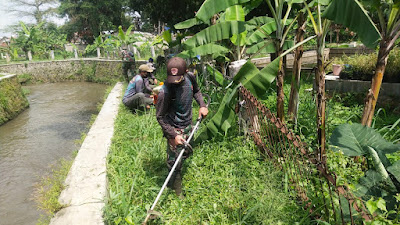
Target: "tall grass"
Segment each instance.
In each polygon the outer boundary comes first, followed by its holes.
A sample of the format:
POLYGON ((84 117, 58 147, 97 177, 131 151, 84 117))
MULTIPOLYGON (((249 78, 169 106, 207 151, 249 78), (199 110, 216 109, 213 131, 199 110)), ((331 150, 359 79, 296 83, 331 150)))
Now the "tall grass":
MULTIPOLYGON (((284 191, 281 172, 274 169, 272 165, 261 157, 252 142, 241 137, 233 137, 217 142, 211 141, 198 146, 194 150, 194 154, 183 164, 183 190, 185 194, 185 199, 178 198, 172 190, 167 188, 155 209, 163 214, 151 223, 155 224, 293 224, 297 221, 307 220, 307 214, 296 203, 293 197, 284 191)), ((125 107, 121 106, 119 115, 116 121, 114 137, 108 158, 107 173, 109 181, 107 202, 105 210, 105 219, 107 224, 139 224, 144 220, 147 211, 153 202, 167 175, 168 171, 166 164, 166 143, 154 114, 154 109, 147 113, 137 114, 130 113, 125 107)))

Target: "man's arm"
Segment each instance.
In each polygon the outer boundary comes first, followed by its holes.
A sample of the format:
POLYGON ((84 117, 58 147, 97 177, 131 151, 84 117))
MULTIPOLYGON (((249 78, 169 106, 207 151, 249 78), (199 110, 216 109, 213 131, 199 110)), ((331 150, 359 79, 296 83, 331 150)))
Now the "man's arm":
POLYGON ((144 87, 148 93, 152 93, 153 90, 152 89, 150 86, 149 80, 146 78, 144 81, 144 87))
POLYGON ((144 87, 144 83, 143 79, 137 79, 136 81, 136 85, 135 87, 136 93, 143 93, 144 87))
POLYGON ((193 94, 195 99, 200 106, 199 113, 199 118, 201 117, 205 118, 206 117, 208 113, 208 109, 207 106, 204 101, 202 94, 198 85, 196 79, 195 75, 191 73, 188 73, 189 76, 191 76, 191 79, 193 87, 193 94))
POLYGON ((188 76, 191 76, 190 80, 191 80, 193 87, 193 94, 196 101, 200 106, 201 108, 203 107, 207 107, 203 99, 203 97, 199 87, 197 83, 195 75, 191 73, 188 73, 188 76))
POLYGON ((167 139, 174 139, 178 135, 175 131, 174 127, 167 123, 166 119, 165 117, 168 111, 169 102, 169 98, 167 94, 165 94, 164 90, 161 90, 159 94, 157 99, 156 110, 156 116, 157 120, 162 128, 164 134, 167 139))

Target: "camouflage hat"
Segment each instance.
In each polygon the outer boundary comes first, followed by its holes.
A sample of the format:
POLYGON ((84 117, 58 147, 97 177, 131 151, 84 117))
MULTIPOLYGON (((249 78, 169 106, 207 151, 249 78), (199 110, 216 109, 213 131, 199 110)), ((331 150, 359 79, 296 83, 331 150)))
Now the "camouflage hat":
POLYGON ((139 66, 139 71, 152 72, 153 72, 153 69, 151 68, 146 64, 143 64, 139 66))
POLYGON ((168 61, 167 68, 167 82, 173 84, 177 84, 183 81, 183 76, 186 72, 187 68, 186 61, 183 59, 179 57, 173 57, 168 61))

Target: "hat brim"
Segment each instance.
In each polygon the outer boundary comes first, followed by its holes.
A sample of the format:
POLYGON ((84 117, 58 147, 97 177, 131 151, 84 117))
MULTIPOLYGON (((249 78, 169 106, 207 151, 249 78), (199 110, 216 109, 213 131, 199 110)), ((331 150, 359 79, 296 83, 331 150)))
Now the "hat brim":
POLYGON ((171 84, 178 84, 182 82, 183 80, 183 75, 178 75, 174 76, 167 76, 167 82, 171 84))

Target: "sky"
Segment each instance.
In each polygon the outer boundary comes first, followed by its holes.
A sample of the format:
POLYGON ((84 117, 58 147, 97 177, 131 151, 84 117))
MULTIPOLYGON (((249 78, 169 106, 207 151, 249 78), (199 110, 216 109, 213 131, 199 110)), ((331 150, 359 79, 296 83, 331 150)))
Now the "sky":
MULTIPOLYGON (((0 37, 6 36, 10 36, 12 34, 9 32, 4 30, 8 27, 6 26, 14 25, 18 24, 21 20, 26 23, 33 23, 35 22, 34 18, 28 17, 22 17, 19 15, 15 15, 8 12, 7 11, 8 8, 12 5, 10 0, 0 0, 0 37)), ((59 25, 62 25, 64 22, 64 20, 53 16, 48 19, 49 21, 54 22, 59 25)))

